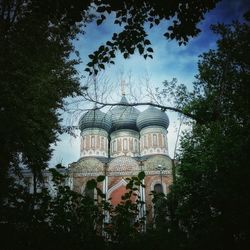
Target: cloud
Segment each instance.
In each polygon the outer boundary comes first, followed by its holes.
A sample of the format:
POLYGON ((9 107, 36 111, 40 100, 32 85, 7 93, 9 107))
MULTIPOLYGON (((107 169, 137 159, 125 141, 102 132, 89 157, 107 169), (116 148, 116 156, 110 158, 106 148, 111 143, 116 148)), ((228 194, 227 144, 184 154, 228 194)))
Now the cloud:
POLYGON ((51 161, 50 162, 50 167, 52 167, 59 163, 60 163, 65 166, 66 166, 70 163, 78 160, 80 156, 80 139, 79 134, 78 132, 78 136, 75 138, 67 134, 63 134, 60 138, 60 141, 55 145, 51 147, 55 150, 54 151, 53 156, 51 161))
MULTIPOLYGON (((164 80, 170 80, 174 77, 191 88, 196 74, 198 73, 197 64, 199 55, 211 49, 215 49, 216 45, 217 35, 213 34, 209 27, 213 24, 220 22, 230 23, 234 19, 242 17, 243 13, 249 8, 249 4, 248 0, 233 0, 229 1, 225 0, 218 3, 216 8, 205 15, 205 20, 198 25, 202 31, 198 36, 190 40, 187 46, 180 46, 174 41, 168 41, 162 36, 165 32, 167 22, 163 22, 158 26, 149 30, 149 35, 154 51, 153 59, 144 60, 138 53, 125 60, 118 52, 115 61, 115 65, 110 65, 106 68, 105 73, 115 84, 111 92, 112 99, 117 101, 120 99, 119 78, 120 71, 124 71, 125 78, 131 71, 133 78, 133 82, 136 87, 140 84, 140 80, 144 78, 146 74, 150 75, 150 81, 153 87, 161 85, 164 80)), ((84 35, 79 37, 79 40, 73 43, 79 51, 83 62, 77 69, 85 76, 84 69, 89 60, 88 55, 90 54, 112 37, 113 32, 117 32, 122 28, 113 25, 113 17, 106 19, 104 25, 98 26, 94 23, 87 25, 84 35)), ((68 136, 62 135, 61 140, 55 148, 54 155, 51 164, 57 163, 61 161, 65 164, 75 161, 79 158, 79 138, 73 139, 68 136)), ((176 127, 175 123, 178 125, 177 116, 170 114, 169 141, 169 148, 172 155, 176 137, 176 127)))

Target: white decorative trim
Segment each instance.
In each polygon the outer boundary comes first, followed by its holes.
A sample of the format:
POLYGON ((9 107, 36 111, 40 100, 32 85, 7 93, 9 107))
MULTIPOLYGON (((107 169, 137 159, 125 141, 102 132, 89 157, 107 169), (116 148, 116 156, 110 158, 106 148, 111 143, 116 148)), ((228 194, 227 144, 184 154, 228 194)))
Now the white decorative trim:
POLYGON ((120 180, 120 181, 113 186, 107 191, 107 195, 108 199, 110 198, 110 194, 117 189, 122 186, 125 186, 126 188, 127 182, 123 179, 120 180))
MULTIPOLYGON (((108 176, 136 176, 141 171, 135 170, 137 171, 109 171, 107 172, 108 176)), ((101 172, 85 172, 74 170, 71 172, 74 173, 74 177, 95 176, 98 176, 103 173, 101 172)), ((142 170, 144 171, 146 175, 150 175, 152 176, 156 175, 160 175, 159 171, 155 170, 149 171, 142 170)), ((163 177, 164 176, 171 176, 171 170, 166 170, 162 172, 163 177)))
POLYGON ((98 135, 106 137, 108 137, 108 133, 103 129, 93 128, 87 128, 81 131, 81 136, 90 135, 98 135))

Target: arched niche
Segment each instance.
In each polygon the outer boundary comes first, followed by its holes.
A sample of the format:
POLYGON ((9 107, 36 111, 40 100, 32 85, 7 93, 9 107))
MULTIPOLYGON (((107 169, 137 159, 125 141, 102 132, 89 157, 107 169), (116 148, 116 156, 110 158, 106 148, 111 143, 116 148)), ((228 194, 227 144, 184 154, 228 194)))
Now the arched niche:
POLYGON ((172 167, 172 162, 170 158, 170 157, 162 155, 154 155, 156 156, 151 156, 145 161, 144 162, 143 166, 143 170, 148 171, 155 171, 158 166, 160 165, 166 168, 167 171, 171 171, 172 167))
POLYGON ((110 162, 109 164, 108 173, 110 174, 118 172, 125 172, 123 173, 130 172, 136 172, 140 171, 140 167, 137 161, 130 157, 124 156, 119 156, 121 157, 117 157, 110 162))
POLYGON ((78 161, 78 162, 71 164, 70 169, 71 172, 76 173, 98 173, 103 174, 104 169, 103 166, 104 164, 99 160, 95 158, 89 157, 85 158, 83 158, 78 161))

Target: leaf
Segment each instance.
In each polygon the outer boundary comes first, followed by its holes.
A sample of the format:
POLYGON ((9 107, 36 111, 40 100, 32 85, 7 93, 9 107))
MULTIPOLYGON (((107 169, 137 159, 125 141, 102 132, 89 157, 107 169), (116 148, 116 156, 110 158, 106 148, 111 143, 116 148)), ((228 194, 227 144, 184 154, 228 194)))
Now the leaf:
POLYGON ((129 53, 124 53, 123 55, 126 60, 129 56, 129 53))
POLYGON ((149 48, 147 48, 148 53, 149 52, 153 52, 153 50, 150 46, 149 48))
POLYGON ((159 19, 155 19, 155 23, 157 26, 160 22, 160 20, 159 19))
POLYGON ((99 66, 101 69, 105 69, 105 68, 104 64, 99 64, 99 66))
POLYGON ((115 40, 117 37, 117 33, 114 33, 112 37, 112 40, 115 40))
POLYGON ((105 176, 103 175, 101 175, 97 177, 97 182, 103 182, 105 180, 105 176))
POLYGON ((89 62, 87 65, 87 66, 92 67, 94 66, 94 63, 93 62, 89 62))
POLYGON ((100 25, 103 21, 103 19, 99 19, 96 21, 97 25, 100 25))
POLYGON ((76 56, 79 57, 80 55, 79 51, 75 51, 76 56))
POLYGON ((96 180, 92 179, 88 181, 86 185, 87 189, 91 189, 89 190, 94 189, 97 187, 97 183, 96 180))
POLYGON ((139 180, 143 180, 145 177, 145 172, 143 171, 141 171, 138 175, 139 180))
POLYGON ((97 12, 104 12, 106 10, 106 6, 102 5, 104 6, 100 6, 97 8, 97 12))
POLYGON ((126 189, 132 189, 133 188, 133 184, 134 183, 130 182, 126 185, 126 189))
POLYGON ((111 46, 114 44, 110 41, 108 41, 107 40, 106 45, 111 46))
POLYGON ((105 63, 108 62, 109 58, 108 57, 104 57, 102 61, 105 63))
POLYGON ((103 51, 105 47, 106 46, 102 45, 99 47, 99 51, 103 51))
POLYGON ((121 21, 120 21, 116 19, 114 22, 114 24, 118 24, 121 25, 121 21))
POLYGON ((168 32, 167 32, 164 34, 164 35, 168 40, 170 36, 168 32))
POLYGON ((107 196, 100 190, 102 189, 96 188, 97 192, 97 193, 101 198, 105 198, 107 196))
POLYGON ((139 51, 140 54, 143 54, 144 50, 143 46, 142 46, 140 43, 137 47, 139 51))

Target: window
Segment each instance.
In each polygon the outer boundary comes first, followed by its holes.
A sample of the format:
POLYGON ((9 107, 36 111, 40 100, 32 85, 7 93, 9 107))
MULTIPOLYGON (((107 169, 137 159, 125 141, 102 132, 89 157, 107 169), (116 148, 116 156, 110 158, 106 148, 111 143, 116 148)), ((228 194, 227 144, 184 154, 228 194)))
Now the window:
POLYGON ((153 134, 153 146, 157 146, 157 135, 155 134, 153 134))
POLYGON ((137 141, 138 140, 134 139, 134 151, 137 152, 138 150, 138 146, 137 141))
POLYGON ((102 137, 101 140, 101 148, 103 151, 104 147, 104 137, 102 137))
POLYGON ((123 142, 123 150, 127 151, 127 139, 124 139, 123 142))
POLYGON ((146 135, 145 137, 144 135, 144 148, 147 147, 146 135))
POLYGON ((86 143, 86 140, 85 135, 82 139, 82 149, 85 149, 86 148, 86 144, 85 146, 86 143))
POLYGON ((154 187, 154 191, 157 193, 163 193, 163 189, 162 184, 158 183, 159 184, 155 184, 154 187))
POLYGON ((91 136, 91 147, 94 148, 95 146, 95 136, 91 136))

